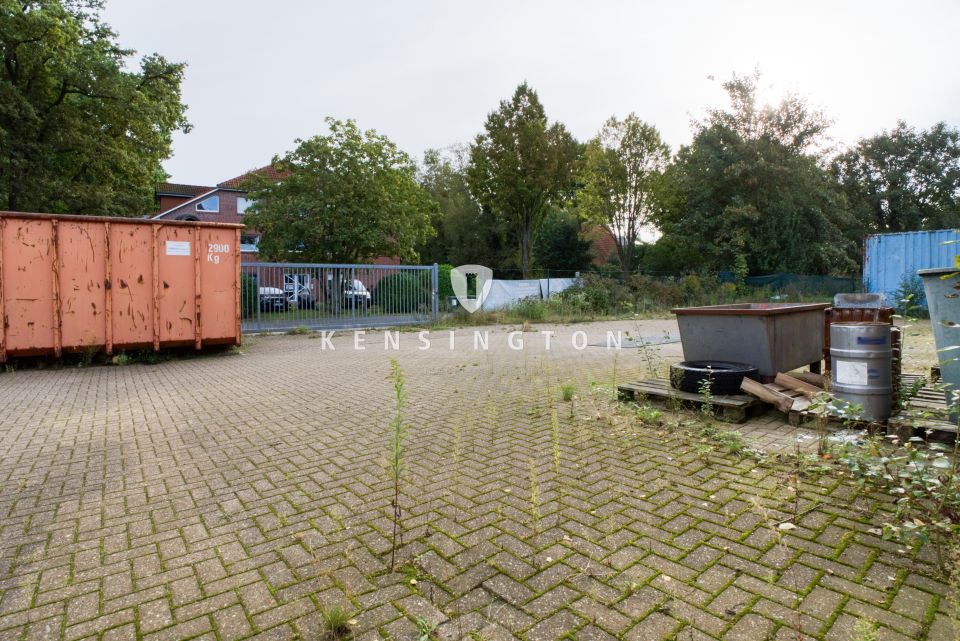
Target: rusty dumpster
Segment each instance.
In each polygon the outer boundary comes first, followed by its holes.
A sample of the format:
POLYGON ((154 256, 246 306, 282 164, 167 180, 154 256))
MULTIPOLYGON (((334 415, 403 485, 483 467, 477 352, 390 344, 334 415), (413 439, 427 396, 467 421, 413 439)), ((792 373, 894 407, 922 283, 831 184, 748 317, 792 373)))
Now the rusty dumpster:
POLYGON ((240 344, 240 233, 243 225, 199 222, 0 212, 0 362, 12 356, 49 355, 59 356, 64 352, 103 350, 109 354, 123 349, 192 346, 240 344))

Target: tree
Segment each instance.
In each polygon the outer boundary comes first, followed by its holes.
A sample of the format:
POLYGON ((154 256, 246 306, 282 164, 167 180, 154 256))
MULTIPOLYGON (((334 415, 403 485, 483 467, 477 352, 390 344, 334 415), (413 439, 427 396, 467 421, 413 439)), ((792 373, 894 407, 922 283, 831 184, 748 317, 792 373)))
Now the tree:
POLYGON ((525 278, 530 276, 533 239, 537 228, 551 206, 560 204, 571 197, 578 149, 577 144, 561 123, 549 124, 542 105, 535 91, 524 82, 516 90, 512 98, 501 102, 498 110, 489 114, 485 126, 485 132, 477 136, 471 149, 467 177, 471 191, 481 205, 488 208, 499 218, 509 223, 516 235, 520 251, 520 264, 525 278))
POLYGON ((424 262, 448 263, 453 265, 480 264, 495 268, 507 266, 514 254, 508 245, 509 230, 504 223, 496 218, 488 208, 481 207, 471 194, 467 183, 466 168, 468 149, 465 145, 442 150, 428 150, 425 154, 419 178, 420 184, 438 204, 431 224, 438 232, 417 248, 424 262))
POLYGON ((617 240, 616 249, 620 265, 625 278, 635 269, 641 230, 651 225, 664 170, 668 164, 670 155, 668 146, 662 142, 658 130, 631 113, 622 122, 611 116, 604 124, 599 134, 586 145, 580 176, 581 190, 577 193, 578 211, 587 221, 605 226, 617 240))
POLYGON ((433 233, 430 222, 437 205, 417 182, 415 163, 388 139, 372 130, 361 131, 354 122, 327 118, 330 134, 297 141, 296 149, 273 159, 273 165, 284 178, 278 182, 263 175, 253 175, 246 186, 254 203, 246 220, 247 224, 261 232, 260 254, 268 259, 285 259, 295 252, 298 260, 310 262, 354 263, 382 256, 395 256, 405 260, 417 260, 415 247, 433 233))
MULTIPOLYGON (((581 225, 577 217, 571 213, 561 210, 553 210, 546 215, 536 234, 534 243, 536 263, 540 268, 562 272, 572 272, 586 269, 591 263, 591 243, 581 236, 581 225)), ((573 274, 556 274, 560 276, 573 274)))
POLYGON ((154 184, 166 177, 159 163, 170 155, 173 131, 189 131, 179 90, 185 65, 168 62, 157 53, 141 58, 139 71, 126 71, 127 62, 134 52, 118 46, 115 33, 100 20, 101 0, 0 0, 0 209, 70 213, 139 216, 152 209, 154 184))
POLYGON ((833 162, 833 171, 855 215, 862 225, 864 233, 876 233, 948 228, 960 226, 960 132, 942 122, 919 132, 900 120, 894 130, 860 140, 856 146, 839 155, 833 162))
POLYGON ((778 106, 758 105, 756 95, 757 76, 736 76, 724 85, 733 106, 729 111, 712 110, 704 123, 696 123, 692 144, 681 148, 673 165, 667 171, 662 207, 657 210, 656 222, 665 235, 676 237, 702 253, 706 269, 751 273, 791 272, 815 274, 846 273, 856 268, 859 252, 859 241, 854 224, 816 147, 822 140, 829 121, 794 95, 786 97, 778 106))

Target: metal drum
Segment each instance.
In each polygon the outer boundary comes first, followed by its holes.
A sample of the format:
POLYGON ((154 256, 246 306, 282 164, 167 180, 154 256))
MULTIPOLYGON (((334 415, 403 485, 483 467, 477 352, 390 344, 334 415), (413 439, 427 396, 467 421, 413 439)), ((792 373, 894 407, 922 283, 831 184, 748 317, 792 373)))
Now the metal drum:
POLYGON ((861 405, 863 419, 878 421, 888 418, 891 412, 893 391, 891 373, 892 366, 891 325, 883 323, 861 322, 857 323, 833 323, 830 328, 832 372, 832 389, 834 396, 855 405, 861 405))

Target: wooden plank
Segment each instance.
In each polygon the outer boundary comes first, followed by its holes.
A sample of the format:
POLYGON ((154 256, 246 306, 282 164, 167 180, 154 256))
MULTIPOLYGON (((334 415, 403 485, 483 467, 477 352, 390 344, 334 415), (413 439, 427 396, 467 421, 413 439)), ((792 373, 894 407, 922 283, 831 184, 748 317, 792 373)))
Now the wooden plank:
POLYGON ((769 383, 764 385, 766 387, 794 399, 805 398, 804 394, 801 393, 779 384, 775 383, 769 383))
POLYGON ((813 397, 823 392, 823 389, 787 374, 783 373, 778 373, 774 379, 777 384, 808 396, 813 397))
POLYGON ((822 392, 825 385, 825 378, 820 374, 809 372, 800 372, 792 375, 792 377, 803 381, 818 388, 822 392))
POLYGON ((741 389, 746 392, 776 407, 785 413, 789 413, 793 406, 794 399, 749 378, 744 378, 741 384, 741 389))

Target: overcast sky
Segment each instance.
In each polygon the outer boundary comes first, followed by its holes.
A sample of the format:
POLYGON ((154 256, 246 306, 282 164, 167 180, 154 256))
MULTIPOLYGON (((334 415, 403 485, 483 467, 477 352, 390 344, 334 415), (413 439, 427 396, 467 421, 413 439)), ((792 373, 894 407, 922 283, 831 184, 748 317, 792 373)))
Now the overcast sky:
POLYGON ((899 118, 921 128, 941 120, 960 126, 960 1, 859 2, 689 1, 654 2, 449 0, 418 1, 192 0, 108 0, 105 15, 124 46, 188 63, 183 90, 193 131, 175 137, 173 157, 163 165, 176 182, 210 184, 238 175, 293 147, 293 140, 326 132, 324 117, 355 118, 361 127, 377 129, 419 160, 425 149, 468 142, 481 130, 485 117, 525 79, 537 90, 551 120, 562 120, 578 139, 591 138, 606 117, 634 112, 657 126, 672 149, 690 140, 690 119, 701 117, 706 108, 725 104, 719 81, 760 68, 765 94, 773 98, 785 90, 797 91, 833 118, 832 137, 840 144, 893 127, 899 118))

